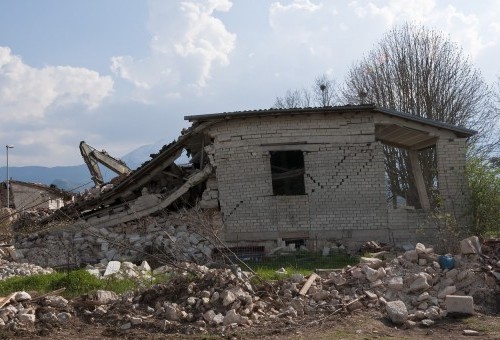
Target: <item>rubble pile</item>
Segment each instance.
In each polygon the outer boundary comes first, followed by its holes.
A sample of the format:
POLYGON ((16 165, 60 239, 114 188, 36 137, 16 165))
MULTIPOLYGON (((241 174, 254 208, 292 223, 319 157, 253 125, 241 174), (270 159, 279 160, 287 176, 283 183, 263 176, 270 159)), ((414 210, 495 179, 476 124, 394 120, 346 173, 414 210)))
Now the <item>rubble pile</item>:
POLYGON ((0 244, 0 261, 11 261, 13 260, 12 255, 14 255, 15 257, 15 252, 14 247, 13 247, 8 244, 0 244))
POLYGON ((44 325, 49 322, 61 325, 72 317, 77 317, 88 323, 99 323, 125 330, 135 327, 147 328, 151 327, 166 332, 195 333, 241 327, 274 327, 300 325, 317 323, 337 313, 349 313, 355 310, 373 308, 383 311, 394 324, 404 327, 418 326, 430 327, 439 319, 451 314, 469 315, 478 312, 497 312, 496 299, 500 290, 499 284, 500 262, 497 254, 484 252, 477 238, 472 237, 461 242, 461 255, 440 256, 420 243, 410 250, 390 260, 363 257, 358 265, 346 267, 340 270, 322 271, 306 277, 300 274, 294 274, 273 282, 260 281, 255 275, 236 266, 225 268, 210 268, 189 262, 170 264, 152 270, 145 261, 139 266, 126 262, 110 261, 105 268, 102 264, 86 268, 89 272, 104 279, 110 276, 145 279, 161 274, 170 278, 164 283, 155 285, 141 291, 130 292, 118 297, 114 292, 100 291, 74 300, 69 304, 59 297, 45 297, 31 301, 26 294, 11 296, 5 306, 0 303, 0 316, 4 324, 14 327, 20 324, 44 325))
MULTIPOLYGON (((440 257, 420 243, 415 248, 388 262, 374 258, 362 258, 359 265, 332 272, 322 276, 313 274, 307 278, 298 274, 271 284, 256 284, 256 280, 249 280, 252 275, 235 267, 228 269, 210 269, 204 266, 190 265, 182 269, 163 267, 159 270, 170 273, 174 279, 168 283, 155 286, 129 299, 129 307, 144 318, 154 317, 163 321, 166 328, 188 324, 203 328, 208 327, 247 326, 256 324, 265 325, 280 322, 293 324, 304 318, 314 319, 337 312, 348 312, 362 308, 379 308, 385 310, 389 318, 396 324, 429 326, 449 312, 460 314, 472 314, 475 310, 491 312, 493 307, 490 303, 499 289, 498 281, 477 253, 467 253, 456 256, 454 268, 444 270, 438 262, 440 257)), ((130 312, 125 312, 119 322, 130 323, 130 312)), ((107 313, 117 308, 112 305, 100 309, 98 313, 102 313, 104 308, 107 313)), ((499 262, 495 270, 500 270, 499 262)), ((118 305, 123 308, 123 301, 118 305)))
POLYGON ((122 263, 118 261, 111 261, 105 265, 104 263, 100 263, 93 265, 86 265, 86 271, 95 276, 102 279, 112 277, 118 279, 129 279, 135 281, 139 283, 152 279, 152 271, 150 266, 147 261, 142 261, 141 265, 138 266, 130 262, 126 261, 122 263))
POLYGON ((43 268, 39 266, 33 264, 27 263, 18 263, 0 259, 0 280, 4 280, 11 277, 16 276, 29 276, 34 275, 49 274, 55 271, 51 268, 43 268))
POLYGON ((53 211, 47 208, 35 207, 37 208, 25 209, 27 210, 16 211, 15 215, 15 219, 11 222, 10 228, 16 233, 30 233, 39 229, 39 222, 43 219, 51 215, 53 211))
POLYGON ((70 320, 74 314, 74 310, 69 304, 68 300, 60 296, 48 296, 41 298, 33 299, 29 293, 23 291, 16 292, 4 298, 0 298, 0 326, 16 329, 22 328, 25 326, 31 326, 37 321, 40 323, 48 322, 52 323, 63 324, 70 320))
POLYGON ((99 228, 91 227, 72 232, 68 229, 60 230, 39 231, 28 235, 17 235, 14 241, 15 249, 14 260, 20 262, 28 262, 46 266, 78 266, 82 263, 96 263, 101 261, 105 262, 115 260, 135 262, 143 260, 148 254, 165 258, 171 258, 182 261, 204 262, 211 257, 213 247, 208 239, 200 234, 200 230, 179 222, 176 218, 162 217, 148 217, 137 221, 120 224, 116 226, 99 228))

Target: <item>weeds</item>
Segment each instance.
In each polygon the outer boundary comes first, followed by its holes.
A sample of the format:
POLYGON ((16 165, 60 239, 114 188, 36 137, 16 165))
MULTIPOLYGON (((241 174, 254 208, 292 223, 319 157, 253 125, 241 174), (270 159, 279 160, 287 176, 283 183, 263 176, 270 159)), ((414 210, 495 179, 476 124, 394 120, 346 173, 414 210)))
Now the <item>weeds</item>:
POLYGON ((100 289, 109 290, 120 293, 136 288, 138 284, 132 280, 111 278, 105 279, 100 279, 83 270, 76 270, 67 273, 57 272, 49 274, 20 277, 13 277, 0 281, 0 295, 4 296, 17 291, 35 291, 40 294, 42 294, 62 288, 66 288, 62 295, 68 297, 73 297, 78 295, 90 293, 100 289))
POLYGON ((345 253, 337 253, 326 256, 322 256, 320 253, 299 252, 295 254, 283 256, 279 256, 272 258, 266 258, 262 261, 258 262, 254 261, 247 261, 246 264, 256 272, 261 277, 268 280, 275 280, 290 276, 296 273, 307 275, 311 274, 316 269, 330 269, 341 268, 349 265, 353 265, 359 263, 359 258, 345 253), (285 268, 287 274, 279 274, 275 272, 281 268, 285 268))

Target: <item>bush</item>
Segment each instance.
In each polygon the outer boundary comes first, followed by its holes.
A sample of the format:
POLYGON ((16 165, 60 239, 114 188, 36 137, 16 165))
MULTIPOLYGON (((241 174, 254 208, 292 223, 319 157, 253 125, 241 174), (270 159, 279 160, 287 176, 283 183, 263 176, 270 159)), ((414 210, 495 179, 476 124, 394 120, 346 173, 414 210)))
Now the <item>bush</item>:
POLYGON ((500 232, 500 168, 495 166, 481 156, 472 156, 468 158, 466 172, 470 193, 470 214, 472 218, 471 232, 478 235, 493 235, 497 236, 500 232))

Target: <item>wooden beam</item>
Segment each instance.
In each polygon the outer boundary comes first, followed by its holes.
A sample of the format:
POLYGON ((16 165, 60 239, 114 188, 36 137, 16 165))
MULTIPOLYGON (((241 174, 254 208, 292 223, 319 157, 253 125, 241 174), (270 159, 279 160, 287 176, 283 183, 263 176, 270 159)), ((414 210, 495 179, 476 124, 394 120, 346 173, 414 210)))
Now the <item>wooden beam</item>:
POLYGON ((430 138, 430 139, 420 142, 417 143, 411 146, 411 149, 416 150, 422 150, 433 146, 436 145, 438 139, 436 138, 430 138))
POLYGON ((421 168, 418 157, 418 151, 414 150, 408 150, 409 158, 416 185, 419 198, 422 209, 430 209, 430 204, 421 168))
POLYGON ((315 273, 312 273, 304 285, 299 292, 299 295, 304 296, 306 295, 313 282, 320 276, 315 273))

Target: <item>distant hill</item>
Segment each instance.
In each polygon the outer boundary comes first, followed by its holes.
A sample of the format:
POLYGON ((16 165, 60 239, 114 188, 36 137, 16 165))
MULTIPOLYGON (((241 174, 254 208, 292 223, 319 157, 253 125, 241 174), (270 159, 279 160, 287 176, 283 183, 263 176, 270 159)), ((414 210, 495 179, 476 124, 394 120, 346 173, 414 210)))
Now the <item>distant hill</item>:
MULTIPOLYGON (((11 178, 20 181, 39 183, 48 185, 53 184, 62 189, 69 190, 82 191, 77 188, 87 183, 87 187, 91 186, 92 183, 88 169, 86 165, 82 164, 83 165, 71 166, 43 167, 41 166, 27 166, 21 167, 9 166, 9 174, 11 178)), ((5 174, 6 170, 4 166, 0 170, 0 174, 5 174)), ((2 182, 6 179, 2 176, 2 182)))
MULTIPOLYGON (((79 191, 93 186, 89 170, 85 164, 73 166, 58 166, 54 167, 32 166, 25 166, 21 167, 9 166, 9 174, 11 178, 20 181, 39 183, 47 185, 53 184, 64 190, 79 191)), ((129 168, 135 169, 150 159, 150 154, 157 153, 163 146, 171 141, 164 139, 151 144, 139 147, 120 158, 126 163, 129 168)), ((101 167, 101 171, 106 182, 112 179, 115 175, 112 171, 101 167)), ((0 167, 0 174, 1 182, 5 180, 5 175, 6 171, 5 167, 0 167)), ((187 157, 181 157, 181 163, 187 162, 187 157)))

